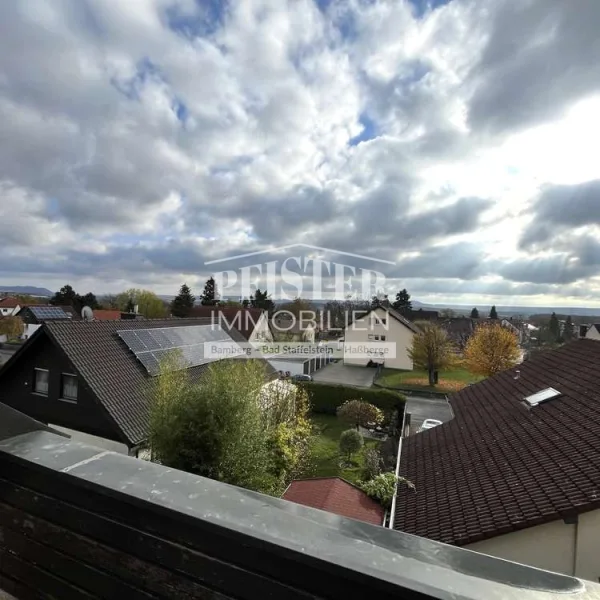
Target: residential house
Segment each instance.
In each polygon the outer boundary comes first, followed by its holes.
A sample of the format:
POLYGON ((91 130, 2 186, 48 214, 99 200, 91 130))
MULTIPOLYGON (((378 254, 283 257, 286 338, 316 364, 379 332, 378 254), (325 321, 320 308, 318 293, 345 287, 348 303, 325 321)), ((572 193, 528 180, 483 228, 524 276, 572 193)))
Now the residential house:
POLYGON ((414 335, 420 330, 398 312, 390 307, 379 306, 370 310, 362 316, 347 326, 344 331, 344 364, 366 366, 371 363, 381 364, 387 368, 409 370, 413 370, 413 362, 409 355, 414 335), (357 356, 356 351, 362 343, 383 342, 394 344, 394 357, 388 357, 380 351, 374 349, 367 354, 362 352, 357 356))
POLYGON ((20 309, 21 305, 17 298, 8 296, 0 299, 0 316, 11 316, 17 313, 20 309))
POLYGON ((95 309, 97 310, 93 310, 93 316, 94 320, 120 320, 122 317, 122 312, 119 310, 99 309, 95 309))
POLYGON ((439 426, 403 439, 398 472, 416 485, 416 491, 400 487, 395 503, 394 529, 540 568, 598 581, 600 570, 600 389, 597 382, 600 369, 600 343, 583 338, 537 356, 524 363, 464 389, 449 398, 455 418, 439 426))
MULTIPOLYGON (((473 334, 479 320, 466 317, 451 317, 442 321, 440 325, 446 332, 449 338, 454 344, 459 351, 464 351, 467 342, 473 334)), ((482 320, 485 324, 488 321, 482 320)))
POLYGON ((585 333, 585 338, 588 339, 596 340, 600 340, 600 324, 593 324, 589 326, 588 326, 585 333))
POLYGON ((425 310, 421 308, 417 310, 411 309, 405 309, 397 311, 403 316, 410 321, 414 323, 420 321, 431 321, 436 322, 439 318, 439 312, 434 310, 425 310))
POLYGON ((258 308, 242 308, 210 306, 194 306, 191 311, 189 317, 200 318, 210 318, 213 323, 220 324, 227 328, 234 327, 249 343, 274 341, 269 325, 268 314, 265 310, 258 308))
POLYGON ((40 328, 41 324, 47 321, 60 320, 75 320, 79 319, 79 315, 74 310, 71 306, 32 305, 31 305, 22 307, 16 314, 23 320, 25 326, 23 339, 27 340, 40 328))
POLYGON ((270 325, 271 330, 274 341, 289 342, 300 342, 315 343, 316 330, 311 320, 305 319, 301 319, 285 312, 280 313, 276 313, 271 320, 270 325))
POLYGON ((324 477, 292 481, 282 496, 283 499, 305 506, 315 508, 375 525, 384 525, 385 511, 382 506, 353 484, 339 477, 324 477))
POLYGON ((132 320, 100 321, 47 320, 27 343, 22 346, 0 370, 0 401, 40 421, 120 443, 125 451, 135 454, 148 437, 148 387, 153 376, 159 372, 161 358, 173 348, 180 347, 190 367, 188 371, 193 380, 199 378, 213 359, 204 355, 204 343, 208 341, 245 342, 245 338, 235 329, 225 329, 211 323, 211 319, 166 319, 145 321, 132 320))

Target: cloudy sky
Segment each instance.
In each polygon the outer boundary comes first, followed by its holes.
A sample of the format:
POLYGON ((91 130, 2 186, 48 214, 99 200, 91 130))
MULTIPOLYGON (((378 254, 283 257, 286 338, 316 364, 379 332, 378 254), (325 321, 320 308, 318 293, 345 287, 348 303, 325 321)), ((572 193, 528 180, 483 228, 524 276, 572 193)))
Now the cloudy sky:
POLYGON ((298 241, 393 261, 384 268, 390 290, 404 286, 419 300, 434 302, 600 306, 600 2, 593 0, 246 0, 223 2, 216 0, 0 0, 0 284, 57 287, 70 282, 78 291, 115 292, 131 286, 147 287, 163 294, 174 293, 184 280, 198 288, 211 270, 203 262, 298 241))

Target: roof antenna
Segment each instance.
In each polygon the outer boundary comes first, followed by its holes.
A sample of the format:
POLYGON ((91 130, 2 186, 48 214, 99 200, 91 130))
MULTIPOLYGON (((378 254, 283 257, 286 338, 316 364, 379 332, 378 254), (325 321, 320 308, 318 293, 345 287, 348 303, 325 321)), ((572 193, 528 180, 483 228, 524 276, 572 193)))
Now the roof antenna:
POLYGON ((514 380, 519 380, 520 378, 520 370, 516 370, 515 373, 514 380))

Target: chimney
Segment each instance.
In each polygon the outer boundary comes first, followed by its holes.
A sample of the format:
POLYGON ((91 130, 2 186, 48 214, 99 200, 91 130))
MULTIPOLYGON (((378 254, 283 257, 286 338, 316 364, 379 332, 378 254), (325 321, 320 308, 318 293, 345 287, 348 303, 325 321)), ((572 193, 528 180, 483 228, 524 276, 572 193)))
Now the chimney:
POLYGON ((133 309, 134 314, 138 314, 139 305, 135 304, 137 305, 134 305, 134 311, 133 309))

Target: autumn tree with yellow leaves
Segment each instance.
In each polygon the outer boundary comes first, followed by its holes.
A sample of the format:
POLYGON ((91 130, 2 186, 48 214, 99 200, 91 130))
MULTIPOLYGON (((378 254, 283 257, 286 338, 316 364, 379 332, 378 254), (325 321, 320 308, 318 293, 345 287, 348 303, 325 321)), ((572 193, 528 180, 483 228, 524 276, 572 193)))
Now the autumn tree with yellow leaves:
POLYGON ((520 355, 519 345, 517 336, 508 329, 499 324, 486 324, 478 327, 467 343, 465 351, 465 366, 473 373, 486 376, 491 376, 514 366, 518 362, 520 355))

